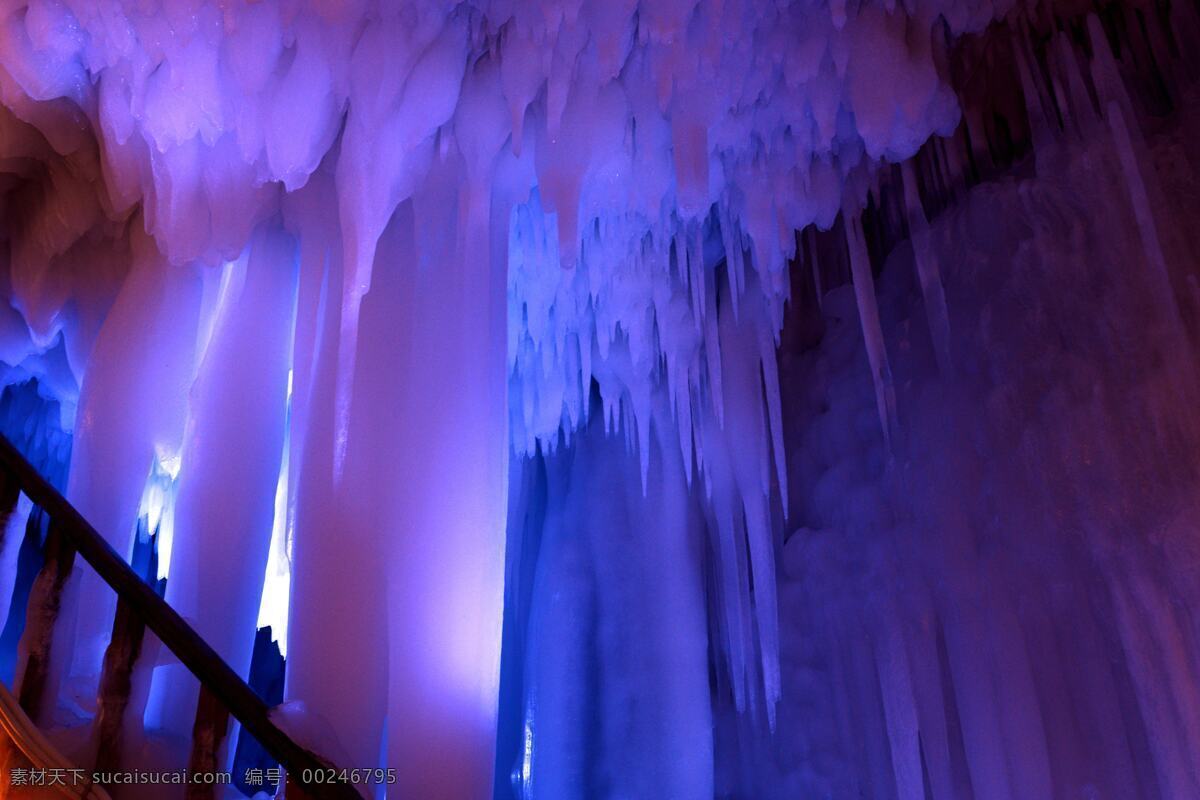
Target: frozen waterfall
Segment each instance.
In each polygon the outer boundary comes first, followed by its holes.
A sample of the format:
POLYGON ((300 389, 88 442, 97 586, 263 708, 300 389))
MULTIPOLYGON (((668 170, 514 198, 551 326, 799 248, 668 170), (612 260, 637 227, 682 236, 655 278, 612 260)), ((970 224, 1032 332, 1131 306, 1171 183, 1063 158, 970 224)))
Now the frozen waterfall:
MULTIPOLYGON (((391 770, 387 782, 358 781, 364 795, 397 798, 856 798, 956 800, 1200 797, 1200 374, 1200 199, 1200 13, 1195 2, 623 0, 9 0, 0 14, 0 427, 253 689, 280 682, 276 719, 296 741, 344 768, 391 770)), ((64 586, 42 723, 56 744, 82 764, 117 603, 108 584, 79 566, 64 586)), ((150 640, 133 674, 125 764, 182 769, 200 693, 189 670, 150 640)), ((24 500, 0 529, 1 666, 14 664, 44 521, 24 500)), ((229 769, 258 757, 235 731, 220 757, 229 769)))

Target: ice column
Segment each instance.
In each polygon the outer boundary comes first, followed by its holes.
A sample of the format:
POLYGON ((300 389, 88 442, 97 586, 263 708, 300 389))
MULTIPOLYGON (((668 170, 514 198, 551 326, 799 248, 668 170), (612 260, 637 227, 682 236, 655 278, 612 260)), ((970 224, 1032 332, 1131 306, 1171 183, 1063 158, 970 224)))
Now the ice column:
POLYGON ((892 438, 897 420, 895 391, 876 299, 873 273, 863 237, 861 218, 856 215, 845 214, 844 218, 854 289, 876 395, 877 407, 886 448, 890 452, 892 438))
POLYGON ((390 311, 407 341, 394 366, 407 385, 398 409, 400 437, 394 444, 398 479, 393 488, 392 521, 397 526, 390 539, 387 556, 390 669, 388 715, 388 764, 399 769, 398 797, 481 798, 490 794, 497 705, 502 604, 507 457, 506 304, 503 251, 492 239, 507 236, 507 217, 494 221, 488 194, 459 180, 462 161, 452 149, 444 161, 436 165, 413 201, 413 256, 402 273, 403 300, 390 311))
POLYGON ((952 371, 949 319, 945 295, 937 259, 929 240, 929 228, 920 199, 912 159, 902 164, 905 205, 907 209, 911 244, 925 306, 927 320, 939 370, 943 376, 949 376, 952 371))
POLYGON ((360 307, 342 467, 335 470, 339 352, 340 275, 327 275, 298 498, 287 695, 337 732, 338 745, 352 763, 378 763, 384 714, 388 719, 386 765, 398 771, 397 797, 482 798, 490 793, 495 733, 504 558, 505 484, 507 467, 504 246, 508 215, 497 211, 484 181, 459 181, 465 169, 457 145, 449 141, 414 197, 401 203, 376 246, 370 282, 360 307))
POLYGON ((379 764, 387 700, 386 561, 381 555, 391 537, 401 535, 402 523, 393 518, 391 500, 397 480, 398 406, 408 380, 389 357, 405 348, 394 321, 401 264, 396 256, 402 232, 411 237, 411 214, 407 228, 393 221, 378 244, 372 287, 362 302, 357 341, 358 353, 342 478, 336 489, 333 479, 334 406, 340 279, 337 260, 330 259, 313 339, 317 353, 306 435, 293 432, 293 441, 304 441, 303 469, 291 491, 296 496, 293 577, 288 646, 287 698, 303 702, 308 713, 337 733, 336 751, 328 755, 350 763, 379 764))
MULTIPOLYGON (((166 599, 241 676, 248 674, 274 515, 274 496, 281 463, 286 410, 287 380, 296 273, 294 242, 285 233, 268 228, 256 232, 245 260, 233 265, 222 288, 212 334, 191 393, 190 413, 178 486, 173 546, 166 599)), ((148 711, 148 724, 190 737, 199 684, 181 664, 159 667, 148 711)))

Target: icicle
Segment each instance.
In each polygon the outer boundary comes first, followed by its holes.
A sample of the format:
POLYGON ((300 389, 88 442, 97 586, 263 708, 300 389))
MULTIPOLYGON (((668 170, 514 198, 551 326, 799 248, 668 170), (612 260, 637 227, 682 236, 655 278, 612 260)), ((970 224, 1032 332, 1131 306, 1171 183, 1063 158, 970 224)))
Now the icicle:
POLYGON ((721 215, 719 222, 726 258, 727 276, 730 289, 730 300, 735 317, 737 319, 740 298, 744 291, 745 283, 745 270, 743 249, 740 237, 740 233, 727 208, 721 215))
MULTIPOLYGON (((708 369, 709 395, 714 406, 718 425, 724 425, 724 405, 722 385, 721 356, 720 339, 718 331, 718 315, 715 301, 716 291, 710 284, 706 297, 706 309, 703 345, 708 369)), ((705 280, 712 281, 712 273, 705 270, 705 280)))
POLYGON ((901 637, 897 620, 891 620, 881 633, 882 641, 876 652, 877 667, 880 683, 898 800, 922 800, 926 797, 922 781, 921 744, 918 734, 918 714, 914 701, 912 680, 907 657, 901 637))
POLYGON ((773 338, 760 328, 759 333, 759 355, 769 422, 775 470, 775 476, 780 492, 783 514, 786 521, 789 507, 788 483, 782 417, 782 401, 776 356, 776 344, 773 338))
POLYGON ((1035 152, 1045 149, 1052 141, 1050 126, 1035 75, 1036 64, 1029 52, 1030 42, 1026 31, 1012 36, 1016 62, 1035 152))
MULTIPOLYGON (((1136 117, 1117 64, 1102 25, 1095 14, 1088 14, 1087 27, 1093 55, 1091 63, 1091 72, 1102 114, 1107 117, 1107 108, 1110 102, 1115 101, 1120 105, 1125 120, 1136 121, 1136 117)), ((1141 142, 1141 132, 1135 127, 1129 132, 1133 140, 1141 142)))
POLYGON ((1096 117, 1071 40, 1066 33, 1059 33, 1054 38, 1054 45, 1057 64, 1064 77, 1066 100, 1071 110, 1071 116, 1077 132, 1082 137, 1089 128, 1089 123, 1096 117))
POLYGON ((810 225, 806 230, 806 243, 810 256, 808 262, 813 280, 817 304, 819 310, 823 307, 824 297, 824 293, 821 276, 821 268, 815 236, 815 229, 810 225))
POLYGON ((892 438, 896 424, 896 402, 890 367, 877 307, 873 275, 867 252, 862 237, 861 218, 845 212, 844 216, 853 282, 863 334, 874 385, 878 412, 886 451, 891 456, 892 438))
POLYGON ((966 176, 957 134, 959 128, 955 128, 955 133, 948 137, 940 139, 947 170, 948 179, 952 199, 959 195, 966 183, 966 176))
MULTIPOLYGON (((933 800, 953 800, 955 792, 952 758, 947 725, 947 706, 955 701, 944 693, 942 669, 938 659, 937 623, 932 608, 924 608, 915 624, 905 630, 905 642, 909 663, 909 672, 917 706, 920 752, 926 763, 933 800)), ((925 589, 913 586, 912 591, 924 595, 925 589)), ((918 602, 929 602, 923 596, 918 602)), ((905 545, 898 545, 898 550, 905 545)))
POLYGON ((701 270, 697 270, 691 250, 691 240, 681 232, 674 237, 676 261, 679 270, 686 280, 692 320, 696 334, 702 334, 703 324, 703 302, 702 298, 703 284, 703 274, 701 270))
MULTIPOLYGON (((773 729, 775 724, 775 707, 780 695, 779 638, 776 596, 774 541, 771 525, 769 480, 771 431, 764 416, 762 342, 757 336, 755 320, 744 314, 740 321, 734 319, 730 307, 722 306, 719 315, 725 418, 720 441, 709 444, 720 449, 716 457, 708 460, 715 472, 718 460, 727 460, 732 473, 727 476, 736 488, 731 494, 735 526, 745 540, 748 560, 744 567, 742 580, 753 586, 753 601, 745 607, 753 610, 751 627, 757 635, 763 694, 769 726, 773 729)), ((752 710, 760 697, 756 690, 749 694, 752 710)), ((768 345, 767 349, 773 359, 773 347, 768 345)))
POLYGON ((696 305, 693 312, 697 321, 697 333, 702 332, 703 322, 708 309, 707 300, 707 292, 708 282, 707 271, 703 258, 702 230, 698 224, 686 239, 688 246, 687 252, 689 263, 689 269, 696 279, 696 305))
POLYGON ((1150 280, 1161 308, 1167 315, 1175 334, 1181 341, 1186 340, 1186 334, 1177 299, 1172 288, 1168 266, 1163 252, 1153 211, 1126 120, 1119 101, 1109 100, 1106 112, 1123 178, 1134 213, 1143 249, 1150 272, 1150 280))
POLYGON ((910 232, 910 237, 926 312, 927 321, 939 370, 945 376, 949 376, 954 372, 950 346, 951 336, 946 301, 937 260, 929 241, 930 233, 918 193, 914 169, 911 159, 902 164, 902 179, 910 232))
POLYGON ((966 125, 960 122, 946 141, 946 157, 950 164, 950 173, 954 181, 954 189, 955 197, 966 191, 966 187, 971 184, 967 174, 967 161, 963 159, 966 145, 962 140, 961 134, 966 131, 966 125))
MULTIPOLYGON (((930 150, 937 192, 938 204, 944 207, 949 204, 952 196, 948 165, 945 155, 943 140, 939 137, 935 137, 930 140, 930 150)), ((878 191, 873 194, 878 198, 878 191)))
POLYGON ((960 600, 960 607, 953 610, 946 622, 945 631, 947 658, 962 726, 963 743, 977 800, 1007 800, 1019 796, 1013 789, 1005 752, 1000 719, 1003 713, 999 706, 990 654, 986 649, 979 646, 976 631, 985 630, 986 622, 978 608, 976 598, 960 600))
POLYGON ((1060 130, 1065 132, 1072 126, 1077 124, 1074 119, 1071 107, 1059 76, 1052 70, 1050 74, 1051 91, 1060 121, 1060 130))
POLYGON ((730 476, 718 472, 717 458, 709 459, 710 469, 706 474, 712 477, 714 496, 712 500, 716 524, 713 529, 717 541, 721 574, 721 604, 724 610, 726 637, 726 656, 728 660, 736 708, 743 712, 747 707, 748 633, 745 628, 750 606, 740 565, 740 528, 736 523, 729 493, 732 489, 730 476))
MULTIPOLYGON (((1135 585, 1141 581, 1134 578, 1135 587, 1127 588, 1121 579, 1114 581, 1111 590, 1116 622, 1137 697, 1139 709, 1148 728, 1156 733, 1148 737, 1157 776, 1167 797, 1192 797, 1200 794, 1200 788, 1188 754, 1188 746, 1195 746, 1195 738, 1190 741, 1183 727, 1178 698, 1166 689, 1177 676, 1172 673, 1172 662, 1178 660, 1163 652, 1163 643, 1142 620, 1153 619, 1138 612, 1137 599, 1145 600, 1153 588, 1135 585)), ((1170 615, 1161 624, 1171 625, 1170 615)))
POLYGON ((649 484, 651 428, 651 417, 649 393, 648 389, 638 393, 631 403, 631 422, 636 427, 637 447, 639 455, 641 486, 644 497, 648 490, 649 484))
POLYGON ((694 426, 691 408, 691 393, 686 385, 680 389, 678 402, 679 416, 677 427, 684 467, 686 482, 690 490, 693 480, 694 426))

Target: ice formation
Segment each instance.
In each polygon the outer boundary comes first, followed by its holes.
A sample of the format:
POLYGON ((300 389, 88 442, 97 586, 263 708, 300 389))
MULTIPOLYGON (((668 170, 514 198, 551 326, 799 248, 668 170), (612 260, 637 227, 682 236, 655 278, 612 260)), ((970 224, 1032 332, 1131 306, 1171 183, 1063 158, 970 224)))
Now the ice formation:
MULTIPOLYGON (((903 483, 922 459, 909 347, 875 286, 887 230, 910 240, 926 339, 941 381, 973 388, 922 410, 968 407, 980 377, 958 354, 974 295, 954 306, 951 282, 971 272, 935 215, 1019 140, 1032 144, 1040 181, 1091 186, 1041 163, 1085 157, 1119 166, 1105 185, 1124 199, 1111 229, 1134 231, 1135 261, 1175 348, 1186 346, 1193 321, 1141 120, 1149 114, 1125 88, 1151 74, 1178 102, 1194 68, 1179 45, 1198 32, 1195 9, 1181 2, 1127 26, 1120 10, 949 0, 867 3, 742 0, 583 0, 424 2, 13 0, 0 6, 0 148, 6 253, 0 352, 10 384, 33 373, 59 401, 73 438, 67 495, 119 551, 131 551, 136 521, 152 496, 168 598, 237 670, 247 672, 260 610, 287 608, 287 695, 296 730, 333 730, 322 749, 348 765, 398 767, 398 796, 710 797, 716 794, 917 797, 1122 796, 1130 773, 1150 769, 1162 798, 1198 793, 1195 628, 1141 631, 1138 615, 1167 614, 1171 596, 1148 588, 1155 566, 1130 574, 1110 598, 1131 672, 1119 689, 1146 720, 1176 730, 1175 744, 1128 732, 1140 750, 1103 785, 1051 769, 1064 729, 1050 715, 1080 713, 1044 699, 1060 687, 1013 643, 1054 632, 1022 625, 1009 594, 979 598, 960 585, 920 608, 867 586, 871 621, 829 581, 914 531, 923 494, 903 483), (837 431, 798 432, 795 374, 779 356, 800 275, 826 314, 854 318, 858 332, 834 338, 861 348, 871 396, 867 418, 837 411, 859 453, 835 476, 837 431), (803 753, 793 701, 818 693, 788 663, 805 624, 834 654, 832 701, 853 718, 803 753), (262 599, 268 564, 290 563, 290 597, 262 599), (860 729, 869 763, 837 766, 860 729), (1160 678, 1180 694, 1178 712, 1151 685, 1160 678), (939 674, 967 681, 948 703, 939 674), (747 779, 750 764, 786 765, 747 779), (844 553, 827 530, 846 524, 844 553)), ((114 602, 105 585, 86 571, 69 586, 58 687, 86 707, 108 638, 114 602)), ((197 688, 176 664, 152 666, 146 725, 186 737, 197 688)), ((930 534, 921 543, 960 581, 978 567, 960 538, 930 534)), ((1018 219, 1037 228, 1065 195, 1025 198, 1018 219)), ((1108 740, 1064 757, 1072 766, 1107 757, 1108 740)), ((862 399, 848 370, 833 397, 862 399)), ((1113 651, 1104 629, 1087 634, 1097 654, 1113 651)), ((1191 390, 1192 368, 1180 367, 1174 396, 1191 390)), ((942 532, 976 524, 957 517, 929 523, 942 532)))
MULTIPOLYGON (((1180 169, 1153 204, 1130 185, 1119 149, 1125 142, 1087 110, 1096 138, 1067 158, 1048 129, 1049 150, 1037 150, 1037 176, 981 186, 926 229, 928 252, 944 258, 944 296, 953 313, 952 382, 945 382, 925 272, 919 268, 921 242, 894 250, 880 284, 880 313, 891 352, 903 427, 904 468, 885 472, 874 424, 877 409, 853 291, 846 285, 824 296, 821 349, 784 359, 781 375, 797 426, 788 436, 798 513, 782 555, 780 608, 790 610, 781 645, 782 692, 776 736, 741 760, 719 758, 719 792, 765 797, 1189 797, 1196 794, 1196 552, 1194 378, 1196 296, 1182 301, 1174 290, 1187 285, 1194 234, 1177 224, 1194 211, 1195 113, 1149 148, 1126 153, 1143 168, 1170 162, 1180 169), (1175 240, 1163 246, 1166 286, 1156 280, 1140 234, 1143 218, 1175 240), (1181 342, 1176 309, 1186 309, 1188 339, 1181 342)), ((718 710, 718 730, 737 731, 737 714, 718 710)))

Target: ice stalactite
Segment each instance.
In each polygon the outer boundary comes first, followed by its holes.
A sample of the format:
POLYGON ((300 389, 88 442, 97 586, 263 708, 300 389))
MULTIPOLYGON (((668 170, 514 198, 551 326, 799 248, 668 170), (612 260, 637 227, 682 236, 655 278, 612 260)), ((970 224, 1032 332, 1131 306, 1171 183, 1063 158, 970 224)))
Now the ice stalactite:
MULTIPOLYGON (((663 253, 647 242, 620 268, 631 280, 611 298, 597 297, 594 311, 571 296, 571 284, 592 285, 594 270, 613 257, 604 238, 592 240, 575 274, 549 272, 556 258, 554 237, 537 197, 516 211, 513 235, 518 244, 509 283, 540 267, 543 271, 519 291, 523 304, 509 312, 521 315, 523 328, 515 348, 517 374, 550 368, 534 382, 527 377, 514 387, 513 428, 515 441, 564 420, 573 428, 589 420, 587 387, 595 380, 599 389, 601 422, 611 435, 625 437, 630 460, 647 486, 655 425, 673 435, 687 481, 708 511, 720 578, 717 595, 723 617, 718 644, 740 705, 770 721, 778 694, 774 651, 776 634, 773 504, 786 497, 782 431, 774 357, 775 338, 769 316, 757 303, 736 311, 731 284, 740 282, 743 291, 757 291, 760 277, 749 270, 738 279, 733 256, 721 278, 711 267, 721 250, 713 244, 719 234, 733 243, 728 220, 722 234, 695 229, 663 253), (643 282, 656 284, 649 296, 662 306, 640 318, 624 310, 626 304, 644 304, 643 282), (551 348, 567 358, 538 362, 536 339, 546 336, 540 348, 551 348), (664 365, 650 348, 657 336, 668 353, 664 365), (648 373, 650 385, 639 385, 638 376, 648 373), (670 412, 665 417, 653 414, 660 405, 670 412), (652 325, 661 313, 664 323, 652 325)), ((596 445, 535 437, 547 451, 596 445)))
POLYGON ((454 13, 445 23, 431 15, 399 52, 389 33, 404 36, 404 27, 394 24, 371 29, 355 48, 350 78, 357 92, 367 95, 367 102, 354 105, 347 116, 347 130, 341 145, 337 173, 339 218, 341 222, 344 264, 338 379, 335 404, 337 417, 336 428, 335 470, 339 473, 345 450, 359 311, 363 297, 370 287, 375 246, 398 202, 411 196, 416 184, 428 169, 434 146, 433 133, 453 115, 464 73, 465 21, 454 13), (402 61, 401 69, 383 71, 387 82, 377 87, 381 64, 395 57, 402 61), (427 31, 437 35, 430 41, 423 41, 421 35, 427 31))
POLYGON ((885 624, 885 630, 876 650, 876 668, 881 685, 882 702, 887 729, 898 800, 922 800, 925 796, 922 774, 920 728, 907 652, 903 638, 895 626, 885 624))
MULTIPOLYGON (((1010 40, 1015 52, 1015 61, 1035 152, 1048 149, 1052 140, 1052 124, 1050 117, 1055 110, 1053 103, 1044 95, 1045 89, 1043 82, 1035 80, 1035 73, 1039 67, 1032 55, 1027 27, 1022 27, 1020 31, 1014 31, 1010 40)), ((1053 125, 1057 127, 1058 119, 1056 115, 1053 125)))
POLYGON ((1160 590, 1149 586, 1148 577, 1130 569, 1130 574, 1115 581, 1112 590, 1112 603, 1138 705, 1147 728, 1155 733, 1147 742, 1161 793, 1171 797, 1189 797, 1200 791, 1200 778, 1195 767, 1194 749, 1189 752, 1189 745, 1200 740, 1200 716, 1194 680, 1196 655, 1188 652, 1187 633, 1181 629, 1160 590))
POLYGON ((1151 285, 1155 287, 1162 310, 1170 320, 1181 342, 1185 339, 1184 325, 1164 254, 1162 238, 1152 205, 1163 203, 1153 166, 1146 162, 1146 146, 1131 99, 1125 87, 1106 35, 1097 17, 1093 13, 1087 20, 1089 34, 1094 48, 1091 75, 1100 106, 1098 112, 1107 125, 1125 191, 1132 207, 1149 272, 1151 285))
MULTIPOLYGON (((273 520, 275 492, 281 462, 287 398, 288 355, 294 306, 296 265, 294 243, 284 232, 264 226, 253 236, 245 256, 229 266, 214 313, 213 329, 190 392, 189 417, 183 448, 174 513, 174 533, 166 598, 240 675, 248 675, 273 520)), ((187 739, 198 695, 198 682, 180 665, 168 665, 157 670, 147 724, 187 739)))
POLYGON ((880 321, 872 267, 863 237, 861 215, 845 213, 844 219, 847 246, 859 316, 876 396, 877 411, 886 448, 890 451, 898 422, 894 383, 880 321))
POLYGON ((936 255, 931 249, 928 224, 918 191, 917 177, 910 161, 905 161, 903 167, 904 198, 911 243, 926 312, 927 321, 939 369, 944 375, 949 376, 953 374, 953 362, 951 352, 951 332, 944 290, 936 255))
MULTIPOLYGON (((767 407, 778 404, 778 395, 763 397, 763 386, 778 388, 772 347, 762 349, 759 339, 763 332, 747 314, 739 321, 734 320, 731 306, 725 305, 719 315, 723 384, 724 424, 709 417, 702 422, 700 439, 705 450, 705 489, 718 499, 713 507, 722 510, 715 527, 728 554, 741 553, 743 536, 748 557, 740 587, 726 580, 722 591, 742 593, 746 616, 753 621, 753 634, 747 632, 747 643, 758 642, 758 667, 748 666, 751 675, 760 674, 768 724, 774 728, 774 706, 780 694, 777 657, 778 623, 775 593, 775 549, 771 502, 783 500, 771 488, 786 483, 786 474, 782 469, 773 475, 770 450, 782 451, 782 434, 778 417, 767 413, 767 407), (763 382, 762 374, 771 376, 763 382)), ((743 690, 750 699, 758 693, 756 680, 749 680, 743 690)))
POLYGON ((1174 322, 1173 326, 1182 339, 1183 325, 1166 263, 1161 241, 1142 170, 1139 166, 1133 138, 1130 132, 1129 123, 1119 101, 1112 99, 1107 102, 1105 117, 1109 124, 1118 161, 1135 217, 1152 284, 1156 287, 1162 308, 1174 322))

